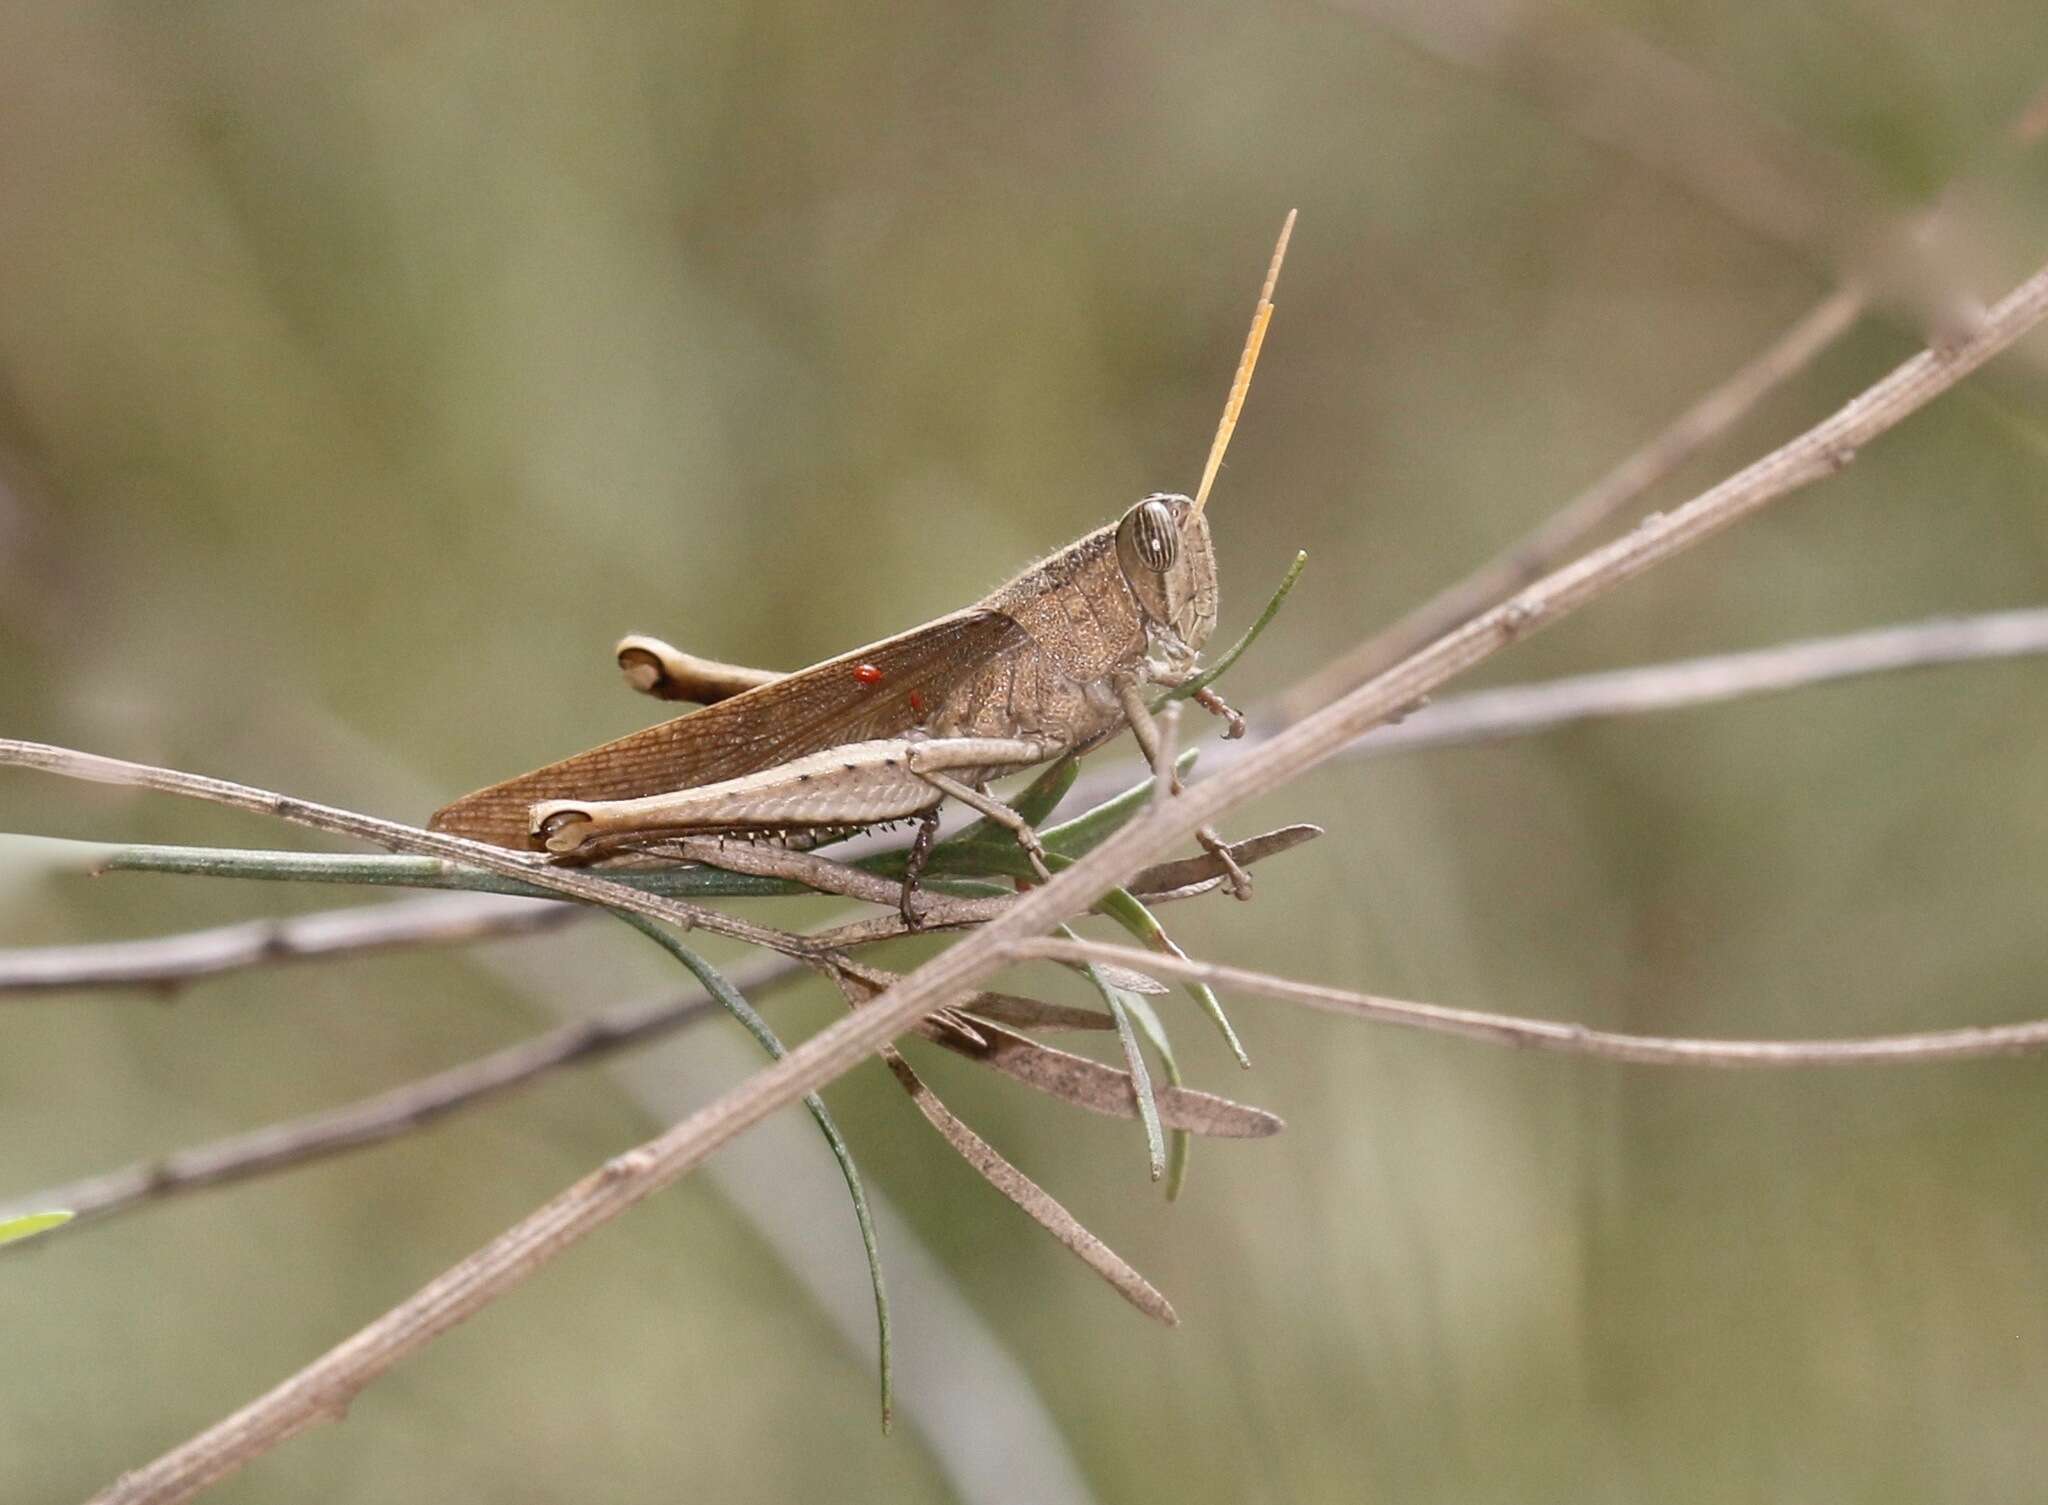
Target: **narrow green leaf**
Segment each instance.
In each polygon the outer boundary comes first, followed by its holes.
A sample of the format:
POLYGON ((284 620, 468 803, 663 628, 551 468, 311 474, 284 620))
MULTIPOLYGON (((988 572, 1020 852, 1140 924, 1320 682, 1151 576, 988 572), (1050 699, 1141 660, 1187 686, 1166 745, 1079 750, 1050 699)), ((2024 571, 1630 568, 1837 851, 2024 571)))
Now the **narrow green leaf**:
MULTIPOLYGON (((1169 1088, 1180 1089, 1184 1084, 1165 1026, 1149 999, 1139 996, 1125 998, 1125 1005, 1138 1027, 1159 1055, 1169 1088)), ((1186 1129, 1177 1128, 1171 1131, 1165 1192, 1169 1201, 1177 1200, 1185 1184, 1192 1138, 1186 1129)))
MULTIPOLYGON (((1084 854, 1126 824, 1145 808, 1151 797, 1154 781, 1149 775, 1139 783, 1077 817, 1040 833, 1041 841, 1049 851, 1068 857, 1076 857, 1084 854)), ((1199 755, 1199 749, 1191 748, 1179 754, 1175 768, 1184 779, 1199 755)))
MULTIPOLYGON (((1128 891, 1118 888, 1107 892, 1096 908, 1108 915, 1147 947, 1186 960, 1186 954, 1171 938, 1146 906, 1128 891)), ((1182 985, 1215 1024, 1242 1067, 1250 1069, 1249 1059, 1215 993, 1204 983, 1189 981, 1182 985)))
MULTIPOLYGON (((1007 803, 1027 824, 1036 827, 1044 821, 1065 797, 1078 777, 1079 759, 1070 753, 1059 758, 1007 803)), ((984 817, 956 834, 950 841, 967 844, 1013 840, 1007 829, 984 817)))
MULTIPOLYGON (((1093 964, 1084 964, 1080 969, 1106 1003, 1114 1020, 1146 1138, 1151 1178, 1158 1182, 1167 1172, 1167 1159, 1162 1128, 1150 1075, 1132 1020, 1129 1003, 1144 1001, 1115 985, 1093 964)), ((1071 940, 1076 938, 1069 927, 1061 925, 1057 933, 1071 940)), ((1185 1138, 1177 1129, 1176 1140, 1185 1138)))
POLYGON ((32 1237, 60 1226, 70 1221, 75 1214, 65 1210, 53 1210, 23 1215, 0 1221, 0 1246, 32 1237))
POLYGON ((1274 618, 1300 576, 1308 557, 1306 551, 1299 551, 1276 590, 1256 620, 1237 642, 1210 667, 1187 682, 1175 687, 1160 699, 1154 709, 1172 700, 1189 698, 1219 679, 1257 639, 1274 618))
MULTIPOLYGON (((806 1095, 802 1101, 826 1139, 848 1188, 866 1255, 875 1302, 878 1336, 881 1417, 884 1433, 890 1429, 893 1415, 892 1329, 876 1233, 860 1175, 847 1144, 822 1099, 815 1093, 806 1095)), ((622 911, 611 911, 681 962, 722 1006, 737 1019, 771 1058, 780 1059, 787 1051, 770 1027, 726 977, 694 950, 662 926, 642 916, 622 911)))

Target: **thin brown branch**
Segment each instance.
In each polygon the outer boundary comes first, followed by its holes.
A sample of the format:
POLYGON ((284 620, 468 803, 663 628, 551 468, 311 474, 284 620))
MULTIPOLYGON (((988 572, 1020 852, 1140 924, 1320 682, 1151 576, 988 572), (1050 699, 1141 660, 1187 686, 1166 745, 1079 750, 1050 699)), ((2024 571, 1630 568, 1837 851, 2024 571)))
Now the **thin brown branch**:
MULTIPOLYGON (((1857 321, 1867 304, 1862 290, 1848 287, 1821 300, 1774 343, 1526 535, 1383 630, 1282 693, 1275 702, 1278 720, 1288 722, 1366 681, 1535 580, 1725 434, 1767 394, 1799 372, 1857 321)), ((1270 712, 1253 719, 1271 721, 1270 712)))
POLYGON ((1531 735, 1587 720, 1670 711, 1780 693, 1865 676, 1973 662, 1988 662, 2048 654, 2048 608, 2034 608, 1886 627, 1744 651, 1481 691, 1433 703, 1399 725, 1382 727, 1352 745, 1349 754, 1368 757, 1531 735))
MULTIPOLYGON (((1443 698, 1397 725, 1382 726, 1346 749, 1346 756, 1370 757, 1533 735, 1582 721, 1676 710, 1789 691, 1872 675, 2048 654, 2048 608, 2032 608, 1896 625, 1742 651, 1570 677, 1443 698)), ((0 996, 71 988, 172 987, 184 981, 295 958, 331 957, 387 947, 482 938, 578 917, 582 907, 549 908, 505 896, 475 895, 463 898, 470 911, 436 909, 450 900, 428 896, 137 941, 0 950, 0 996)), ((1214 888, 1223 876, 1220 862, 1208 855, 1156 865, 1133 881, 1133 892, 1160 900, 1198 884, 1214 888)), ((1075 789, 1084 802, 1106 797, 1130 777, 1129 768, 1112 764, 1086 773, 1075 789)), ((1204 751, 1212 766, 1226 766, 1270 740, 1273 730, 1255 726, 1243 742, 1222 742, 1204 751)), ((1269 855, 1257 843, 1313 833, 1314 827, 1291 827, 1231 848, 1242 865, 1269 855)))
MULTIPOLYGON (((2048 655, 2048 608, 2029 608, 1897 625, 1749 650, 1562 678, 1446 697, 1432 702, 1401 721, 1377 727, 1343 750, 1346 758, 1368 758, 1535 735, 1579 722, 1684 709, 1808 688, 1872 675, 2048 655)), ((1253 754, 1276 734, 1274 728, 1254 726, 1243 742, 1224 742, 1204 750, 1212 774, 1253 754)), ((1085 773, 1074 789, 1085 801, 1120 787, 1130 777, 1129 765, 1085 773)))
MULTIPOLYGON (((810 939, 819 946, 842 952, 913 934, 981 925, 999 916, 1016 902, 1014 894, 971 899, 950 899, 945 908, 922 913, 915 931, 897 914, 886 914, 849 922, 814 934, 810 939)), ((1131 893, 1154 903, 1177 902, 1221 887, 1227 872, 1220 854, 1207 852, 1198 856, 1155 864, 1136 875, 1126 887, 1131 893)), ((1232 859, 1243 869, 1322 835, 1320 827, 1298 823, 1227 846, 1232 859)))
POLYGON ((622 910, 689 929, 699 929, 819 963, 828 960, 812 942, 790 933, 745 921, 708 907, 645 892, 580 871, 490 845, 223 780, 29 741, 0 738, 0 764, 35 769, 85 781, 147 788, 278 818, 298 825, 505 876, 581 902, 622 910))
MULTIPOLYGON (((778 878, 803 884, 819 892, 886 906, 897 906, 902 890, 901 881, 876 875, 860 868, 812 853, 715 837, 673 837, 663 843, 664 852, 740 874, 778 878)), ((990 912, 988 901, 952 898, 926 891, 918 896, 921 928, 949 929, 981 922, 990 912)))
MULTIPOLYGON (((63 1207, 77 1214, 70 1228, 189 1192, 295 1168, 347 1151, 387 1141, 465 1109, 477 1106, 566 1066, 585 1063, 663 1036, 719 1009, 700 994, 612 1009, 357 1102, 208 1142, 10 1199, 7 1207, 63 1207)), ((749 980, 756 991, 799 970, 797 963, 783 959, 759 970, 776 974, 749 980)))
MULTIPOLYGON (((1040 1092, 1091 1113, 1127 1119, 1138 1117, 1138 1091, 1131 1072, 1051 1047, 1000 1024, 996 1016, 1006 1013, 1033 1013, 1058 1025, 1075 1022, 1098 1028, 1093 1011, 1069 1010, 1012 995, 978 991, 965 998, 957 1009, 945 1009, 912 1025, 913 1033, 1040 1092)), ((1285 1122, 1272 1112, 1203 1091, 1174 1087, 1155 1094, 1155 1105, 1164 1125, 1213 1138, 1264 1138, 1280 1132, 1285 1122)), ((835 980, 852 1007, 866 1007, 869 1000, 901 980, 901 974, 854 964, 835 974, 835 980)))
MULTIPOLYGON (((1106 1031, 1114 1028, 1114 1021, 1104 1011, 1078 1006, 1054 1004, 1034 998, 1001 993, 983 992, 971 1004, 973 1022, 989 1022, 1020 1030, 1106 1031)), ((1153 991, 1164 992, 1166 987, 1147 977, 1153 991)), ((1138 975, 1115 969, 1125 978, 1138 975)))
MULTIPOLYGON (((719 1011, 710 1000, 691 995, 616 1008, 356 1102, 208 1142, 12 1198, 0 1206, 0 1218, 44 1207, 61 1207, 75 1214, 65 1231, 186 1193, 290 1170, 348 1151, 385 1142, 460 1111, 480 1106, 562 1068, 591 1062, 658 1039, 719 1011)), ((1129 1074, 1000 1028, 991 1016, 1011 1016, 1026 1027, 1107 1028, 1107 1016, 1004 994, 981 993, 969 1000, 977 1012, 973 1037, 941 1028, 934 1019, 919 1027, 928 1039, 1048 1095, 1094 1113, 1131 1119, 1137 1112, 1129 1074)), ((1163 1122, 1195 1133, 1232 1138, 1267 1137, 1285 1127, 1276 1115, 1210 1093, 1170 1087, 1158 1096, 1163 1122)), ((742 992, 755 996, 785 984, 803 972, 795 958, 771 957, 735 970, 731 979, 742 992)), ((872 977, 891 982, 895 975, 876 970, 872 977)))
MULTIPOLYGON (((882 1059, 924 1117, 967 1165, 1142 1311, 1171 1325, 1176 1319, 1164 1296, 1046 1191, 1021 1172, 949 1110, 893 1046, 881 1047, 882 1059)), ((1115 1112, 1119 1104, 1134 1116, 1139 1092, 1133 1078, 1098 1066, 1095 1085, 1106 1098, 1097 1111, 1115 1112), (1102 1074, 1123 1078, 1120 1084, 1102 1079, 1102 1074)), ((1019 1080, 1086 1104, 1090 1086, 1086 1078, 1047 1077, 1041 1068, 1018 1072, 1019 1080)), ((871 984, 843 971, 835 977, 849 1007, 859 1010, 872 995, 871 984)), ((934 1033, 934 1024, 952 1014, 945 1011, 918 1023, 919 1032, 959 1049, 958 1036, 934 1033)), ((1017 1036, 1010 1037, 1025 1059, 1065 1056, 1017 1036)), ((985 1054, 994 1043, 986 1036, 976 1042, 985 1054)), ((995 1026, 988 1026, 993 1037, 1008 1034, 995 1026)))
MULTIPOLYGON (((898 905, 901 882, 851 865, 812 853, 715 837, 677 837, 664 842, 663 851, 737 873, 795 881, 820 892, 890 907, 898 905)), ((1199 856, 1161 864, 1137 875, 1129 886, 1132 893, 1163 900, 1189 897, 1221 882, 1229 872, 1221 855, 1208 851, 1199 856)), ((955 929, 984 923, 1012 902, 1013 895, 956 898, 926 891, 920 897, 917 931, 955 929)), ((1242 868, 1316 838, 1322 831, 1313 825, 1294 825, 1231 844, 1226 850, 1242 868)), ((915 932, 899 915, 879 917, 879 922, 858 922, 809 937, 814 943, 838 949, 915 932)))
POLYGON ((244 922, 180 934, 136 940, 0 950, 0 997, 79 989, 144 988, 163 993, 190 982, 260 966, 318 960, 417 946, 452 944, 553 928, 585 912, 582 908, 490 894, 432 894, 371 905, 244 922))
POLYGON ((185 1500, 322 1419, 338 1416, 358 1392, 404 1359, 543 1268, 564 1249, 680 1177, 760 1119, 851 1069, 922 1017, 960 997, 996 967, 1013 946, 1073 917, 1200 825, 1330 758, 1365 731, 1536 629, 1561 618, 1781 498, 1845 466, 1857 451, 2019 339, 2048 313, 2048 268, 2043 268, 1992 309, 1974 336, 1950 348, 1916 355, 1823 422, 1711 490, 1558 571, 1274 737, 1257 754, 1142 815, 1053 879, 1024 894, 1002 916, 648 1143, 614 1158, 352 1336, 238 1411, 110 1487, 100 1498, 110 1505, 156 1505, 185 1500))
POLYGON ((1686 1065, 1725 1068, 1781 1068, 1926 1063, 2048 1053, 2048 1020, 1853 1039, 1756 1040, 1661 1037, 1613 1032, 1579 1025, 1395 999, 1292 980, 1265 972, 1183 958, 1169 959, 1124 946, 1046 938, 1020 942, 1008 950, 1012 960, 1131 962, 1138 959, 1168 974, 1280 999, 1354 1018, 1514 1047, 1648 1065, 1686 1065))

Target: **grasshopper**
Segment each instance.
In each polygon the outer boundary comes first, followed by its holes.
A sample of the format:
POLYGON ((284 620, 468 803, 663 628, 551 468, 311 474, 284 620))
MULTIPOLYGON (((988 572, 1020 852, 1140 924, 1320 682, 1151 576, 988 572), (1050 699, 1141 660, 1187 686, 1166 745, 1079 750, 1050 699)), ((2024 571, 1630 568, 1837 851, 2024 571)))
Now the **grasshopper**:
MULTIPOLYGON (((915 925, 912 896, 945 800, 955 799, 1011 830, 1039 876, 1050 877, 1043 847, 1022 817, 986 793, 989 780, 1097 746, 1129 724, 1149 760, 1159 763, 1160 737, 1143 692, 1186 683, 1217 620, 1216 561, 1203 509, 1244 401, 1272 308, 1272 294, 1295 218, 1290 212, 1279 238, 1197 494, 1158 493, 1030 568, 970 607, 786 676, 699 659, 652 638, 629 636, 616 651, 630 685, 659 698, 699 702, 704 708, 467 795, 434 814, 432 828, 498 845, 585 857, 686 834, 766 835, 793 844, 903 819, 920 822, 902 886, 903 917, 915 925)), ((1238 897, 1249 897, 1249 880, 1212 830, 1198 838, 1222 858, 1238 897)), ((1205 690, 1194 698, 1242 734, 1242 718, 1205 690)))

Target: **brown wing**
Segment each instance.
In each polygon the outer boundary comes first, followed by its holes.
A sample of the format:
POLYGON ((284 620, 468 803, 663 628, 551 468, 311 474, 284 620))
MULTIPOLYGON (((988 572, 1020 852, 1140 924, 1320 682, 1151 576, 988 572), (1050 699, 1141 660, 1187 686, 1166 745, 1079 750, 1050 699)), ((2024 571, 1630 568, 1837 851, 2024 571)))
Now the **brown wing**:
POLYGON ((529 809, 535 802, 552 799, 619 800, 700 786, 753 773, 833 746, 906 734, 987 661, 1032 641, 1016 622, 1001 612, 978 608, 959 612, 561 761, 464 796, 433 815, 431 828, 506 847, 529 848, 529 809))

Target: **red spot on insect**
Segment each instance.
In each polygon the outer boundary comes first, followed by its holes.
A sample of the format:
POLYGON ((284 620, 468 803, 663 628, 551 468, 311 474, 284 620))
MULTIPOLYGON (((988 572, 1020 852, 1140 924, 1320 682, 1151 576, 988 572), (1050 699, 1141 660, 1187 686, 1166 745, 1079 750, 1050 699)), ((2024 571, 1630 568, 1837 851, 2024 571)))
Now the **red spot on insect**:
POLYGON ((926 705, 925 700, 921 692, 917 690, 911 690, 908 696, 908 704, 915 715, 922 719, 926 713, 926 705))
POLYGON ((852 671, 853 678, 861 685, 871 687, 880 683, 884 678, 884 671, 872 664, 862 663, 855 666, 852 671))

